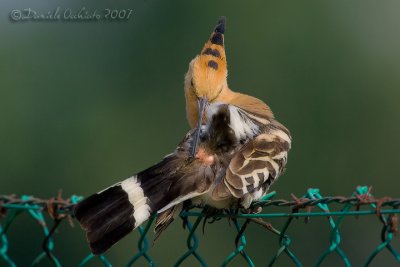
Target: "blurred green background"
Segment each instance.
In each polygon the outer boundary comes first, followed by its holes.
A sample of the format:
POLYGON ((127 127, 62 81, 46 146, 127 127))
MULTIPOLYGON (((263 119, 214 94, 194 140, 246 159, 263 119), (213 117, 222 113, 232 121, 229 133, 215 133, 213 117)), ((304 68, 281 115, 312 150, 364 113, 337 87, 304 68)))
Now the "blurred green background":
MULTIPOLYGON (((278 198, 290 198, 290 192, 301 197, 310 186, 320 188, 323 195, 350 195, 357 185, 372 185, 376 196, 399 196, 398 160, 400 125, 400 1, 393 1, 254 1, 250 4, 242 1, 177 1, 147 0, 133 1, 9 0, 0 2, 0 194, 29 194, 44 198, 54 196, 61 187, 65 197, 74 194, 86 196, 133 174, 154 163, 173 150, 188 129, 185 114, 183 90, 183 76, 191 59, 198 53, 209 36, 219 16, 226 15, 227 21, 225 40, 229 71, 229 84, 232 89, 259 97, 268 103, 278 119, 290 129, 293 136, 293 145, 286 174, 272 187, 278 192, 278 198), (9 15, 12 9, 31 8, 45 13, 58 7, 77 10, 84 6, 89 10, 120 9, 134 9, 130 21, 64 22, 10 22, 9 15)), ((341 246, 355 266, 359 266, 379 243, 380 223, 375 216, 359 218, 346 218, 342 229, 343 241, 341 246)), ((307 267, 329 246, 329 227, 325 218, 314 219, 307 225, 300 219, 288 231, 293 240, 291 247, 307 267)), ((10 229, 10 255, 22 266, 27 266, 40 251, 42 239, 39 226, 27 215, 21 215, 10 229)), ((200 254, 214 267, 234 249, 235 230, 225 220, 207 226, 205 235, 201 235, 200 254)), ((83 233, 78 226, 71 228, 64 222, 56 236, 55 252, 66 266, 73 266, 88 253, 83 233)), ((169 266, 185 251, 186 233, 176 221, 151 250, 151 255, 163 266, 169 266)), ((248 233, 248 252, 258 266, 264 266, 278 249, 278 238, 256 226, 251 226, 248 233)), ((118 266, 122 266, 134 252, 138 233, 134 232, 106 254, 118 266)), ((373 266, 396 266, 395 261, 385 251, 373 266)), ((330 256, 325 266, 344 266, 337 256, 330 256)), ((276 266, 292 266, 284 256, 276 266)), ((243 266, 243 259, 237 259, 232 266, 243 266)), ((276 227, 282 226, 282 220, 271 220, 276 227)), ((191 259, 183 266, 196 266, 191 259)), ((90 266, 101 266, 98 261, 90 266)))

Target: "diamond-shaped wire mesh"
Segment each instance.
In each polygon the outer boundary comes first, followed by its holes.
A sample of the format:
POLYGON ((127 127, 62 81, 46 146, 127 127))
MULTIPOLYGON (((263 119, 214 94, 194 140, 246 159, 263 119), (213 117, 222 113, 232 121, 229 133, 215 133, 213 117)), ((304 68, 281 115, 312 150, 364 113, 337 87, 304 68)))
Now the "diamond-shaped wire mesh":
MULTIPOLYGON (((204 220, 211 219, 230 218, 237 232, 235 240, 235 249, 222 261, 221 266, 229 266, 236 257, 243 257, 248 266, 256 266, 246 251, 246 230, 249 224, 259 224, 275 234, 280 242, 275 254, 266 264, 273 267, 279 257, 286 256, 291 260, 294 266, 303 266, 298 256, 290 248, 291 239, 287 232, 294 218, 327 217, 331 231, 329 247, 315 261, 315 266, 321 266, 329 254, 336 253, 345 266, 352 266, 352 264, 344 251, 340 247, 341 239, 340 228, 345 216, 377 216, 382 224, 381 237, 381 243, 376 245, 376 249, 371 252, 365 252, 366 257, 364 266, 368 266, 373 262, 377 255, 386 250, 400 265, 400 255, 392 245, 397 228, 400 200, 387 197, 379 199, 374 198, 367 186, 359 186, 350 197, 323 197, 317 189, 309 189, 303 197, 299 198, 292 196, 293 200, 286 200, 274 199, 275 192, 271 192, 260 201, 253 203, 250 211, 230 210, 225 210, 218 213, 213 213, 212 218, 207 218, 207 207, 193 207, 182 212, 180 216, 186 224, 187 234, 187 250, 182 252, 182 256, 176 260, 174 266, 180 266, 190 257, 194 257, 201 266, 207 266, 207 260, 201 256, 198 250, 200 241, 196 235, 196 231, 204 220), (279 217, 287 219, 281 230, 276 229, 264 219, 279 217), (268 206, 280 207, 286 211, 278 213, 268 213, 264 208, 268 206), (333 211, 329 205, 336 203, 340 208, 333 211), (365 208, 360 210, 361 205, 365 208)), ((32 262, 32 266, 36 266, 46 259, 50 260, 57 267, 62 266, 61 262, 53 252, 54 244, 53 234, 63 220, 73 220, 72 211, 74 205, 82 199, 82 197, 74 196, 64 200, 60 194, 55 198, 44 200, 29 196, 23 196, 19 198, 13 195, 0 195, 0 257, 1 266, 17 266, 14 260, 8 255, 9 242, 7 235, 9 228, 21 213, 27 213, 35 219, 41 227, 43 234, 42 250, 32 262), (51 227, 45 218, 46 212, 52 221, 51 227)), ((142 257, 151 266, 157 266, 156 262, 150 255, 149 241, 147 235, 156 216, 154 216, 143 226, 139 227, 140 237, 138 241, 136 254, 131 257, 126 266, 135 266, 142 257)), ((97 256, 89 254, 78 262, 76 266, 87 266, 92 260, 98 260, 105 266, 112 266, 112 262, 103 255, 97 256)))

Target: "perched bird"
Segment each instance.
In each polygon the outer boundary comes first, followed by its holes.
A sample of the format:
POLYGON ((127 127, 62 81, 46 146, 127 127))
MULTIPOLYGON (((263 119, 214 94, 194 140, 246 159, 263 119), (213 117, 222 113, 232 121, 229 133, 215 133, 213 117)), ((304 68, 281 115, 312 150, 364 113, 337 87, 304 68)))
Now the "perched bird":
POLYGON ((224 44, 225 19, 221 18, 210 38, 199 55, 192 60, 185 78, 185 90, 187 117, 192 128, 183 139, 174 152, 166 156, 162 161, 139 173, 85 199, 75 207, 75 215, 86 233, 91 250, 95 254, 101 254, 123 237, 146 221, 151 215, 158 214, 155 229, 157 237, 173 220, 175 215, 181 211, 183 203, 189 201, 195 204, 208 205, 217 209, 234 208, 248 208, 253 200, 257 200, 265 195, 269 187, 283 171, 287 161, 287 154, 291 146, 291 137, 289 131, 275 119, 269 107, 262 101, 254 97, 234 92, 227 87, 227 68, 224 44))
POLYGON ((185 77, 185 91, 187 118, 191 128, 202 124, 207 118, 202 115, 202 106, 212 103, 220 103, 229 104, 231 111, 231 126, 239 127, 235 129, 236 137, 242 145, 233 157, 227 169, 224 181, 216 189, 212 198, 205 202, 210 205, 220 207, 219 201, 233 196, 240 199, 242 207, 248 207, 253 199, 258 199, 264 195, 271 184, 283 171, 287 161, 287 154, 291 145, 291 137, 287 128, 274 119, 271 109, 260 99, 231 90, 227 83, 227 64, 224 46, 225 18, 222 17, 199 55, 190 62, 188 71, 185 77))

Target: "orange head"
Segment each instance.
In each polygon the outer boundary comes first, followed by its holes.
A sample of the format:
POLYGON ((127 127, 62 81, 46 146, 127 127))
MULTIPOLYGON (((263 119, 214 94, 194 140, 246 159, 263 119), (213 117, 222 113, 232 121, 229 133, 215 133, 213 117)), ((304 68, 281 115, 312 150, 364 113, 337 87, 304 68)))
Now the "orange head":
POLYGON ((185 90, 186 94, 190 94, 195 96, 198 99, 205 97, 208 102, 211 102, 217 98, 224 88, 227 88, 227 66, 224 45, 225 17, 221 17, 211 36, 202 49, 201 54, 196 56, 189 64, 189 69, 185 77, 185 90))

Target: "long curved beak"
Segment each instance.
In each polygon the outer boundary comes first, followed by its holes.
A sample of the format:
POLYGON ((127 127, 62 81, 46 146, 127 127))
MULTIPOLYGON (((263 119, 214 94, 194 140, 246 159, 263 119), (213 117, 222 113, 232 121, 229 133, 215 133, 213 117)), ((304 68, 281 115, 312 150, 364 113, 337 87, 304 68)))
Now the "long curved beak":
POLYGON ((196 133, 193 142, 191 154, 191 156, 193 159, 197 151, 197 147, 201 131, 201 127, 204 114, 205 108, 207 104, 207 99, 205 96, 198 100, 198 107, 199 113, 198 122, 196 130, 196 133))

